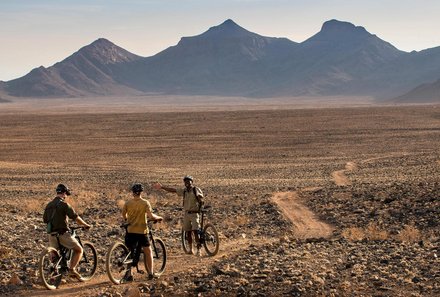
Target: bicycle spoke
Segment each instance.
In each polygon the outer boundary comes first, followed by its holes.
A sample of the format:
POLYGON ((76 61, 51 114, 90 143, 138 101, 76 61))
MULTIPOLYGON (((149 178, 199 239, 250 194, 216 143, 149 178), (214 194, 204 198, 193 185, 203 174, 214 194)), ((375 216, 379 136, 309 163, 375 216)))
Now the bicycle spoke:
POLYGON ((93 245, 89 242, 84 242, 83 245, 83 256, 78 265, 78 271, 81 275, 82 276, 81 280, 86 281, 86 280, 90 280, 94 275, 96 271, 97 265, 97 254, 96 250, 93 245))
POLYGON ((204 228, 204 238, 203 245, 206 251, 209 256, 213 256, 217 254, 219 247, 219 239, 217 231, 213 225, 209 224, 207 224, 204 228))
POLYGON ((128 266, 132 261, 130 258, 130 254, 128 249, 122 242, 118 242, 111 247, 108 252, 106 258, 106 267, 107 273, 110 279, 114 283, 119 284, 123 278, 128 266))

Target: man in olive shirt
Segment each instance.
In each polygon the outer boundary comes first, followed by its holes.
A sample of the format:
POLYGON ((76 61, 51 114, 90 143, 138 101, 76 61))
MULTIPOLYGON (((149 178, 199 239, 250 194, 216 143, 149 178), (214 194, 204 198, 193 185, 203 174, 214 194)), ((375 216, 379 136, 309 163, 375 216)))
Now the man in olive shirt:
POLYGON ((82 256, 83 250, 77 239, 72 236, 68 227, 68 220, 70 219, 87 228, 91 227, 89 224, 85 223, 70 205, 64 199, 72 193, 69 188, 63 184, 59 184, 56 189, 57 196, 52 201, 48 203, 44 211, 43 220, 47 224, 51 220, 52 227, 51 232, 49 235, 49 246, 56 248, 58 248, 57 234, 60 244, 67 248, 72 250, 73 252, 72 258, 70 262, 69 274, 81 280, 81 275, 77 272, 76 268, 82 256))
POLYGON ((200 211, 203 204, 203 193, 200 188, 193 186, 193 177, 188 175, 183 178, 185 188, 174 188, 163 186, 159 183, 154 184, 153 188, 158 190, 162 189, 168 192, 177 193, 177 195, 183 197, 183 201, 184 215, 182 223, 182 227, 183 231, 186 231, 186 239, 190 248, 189 254, 192 254, 192 238, 191 233, 193 233, 195 239, 197 244, 197 248, 196 255, 200 257, 200 246, 198 230, 201 226, 200 225, 200 211))
POLYGON ((140 250, 136 248, 139 244, 143 249, 149 276, 151 280, 154 276, 153 256, 148 236, 148 232, 147 217, 152 220, 161 221, 163 218, 152 213, 152 208, 149 202, 142 198, 141 194, 144 190, 143 184, 136 183, 131 187, 133 198, 125 203, 122 212, 123 219, 128 223, 127 232, 125 242, 129 248, 133 256, 133 261, 124 277, 124 281, 132 281, 133 279, 131 269, 132 267, 136 267, 138 263, 140 255, 140 250))

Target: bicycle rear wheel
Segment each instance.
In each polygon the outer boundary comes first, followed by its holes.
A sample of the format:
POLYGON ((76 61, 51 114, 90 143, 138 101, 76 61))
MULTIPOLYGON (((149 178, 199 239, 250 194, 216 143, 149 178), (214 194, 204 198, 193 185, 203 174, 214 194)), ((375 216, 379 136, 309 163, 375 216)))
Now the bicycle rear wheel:
POLYGON ((154 264, 154 273, 158 275, 162 274, 164 271, 166 266, 167 260, 167 254, 166 247, 163 241, 159 238, 155 238, 154 241, 154 246, 150 247, 152 248, 154 264))
POLYGON ((87 281, 91 279, 94 275, 96 271, 97 267, 97 252, 95 248, 92 243, 86 241, 82 243, 83 247, 83 255, 77 267, 78 272, 81 274, 81 280, 83 281, 87 281))
POLYGON ((109 278, 112 282, 116 284, 120 284, 127 270, 127 265, 131 262, 129 249, 126 247, 124 243, 120 242, 115 242, 109 249, 106 256, 106 271, 109 278))
POLYGON ((39 274, 44 286, 48 289, 51 290, 57 289, 61 282, 62 277, 61 270, 61 258, 59 252, 55 249, 51 247, 45 249, 41 255, 39 261, 39 274))
POLYGON ((206 224, 204 228, 203 229, 204 236, 203 245, 207 254, 210 256, 213 256, 217 254, 219 249, 219 238, 218 233, 215 227, 211 224, 206 224))

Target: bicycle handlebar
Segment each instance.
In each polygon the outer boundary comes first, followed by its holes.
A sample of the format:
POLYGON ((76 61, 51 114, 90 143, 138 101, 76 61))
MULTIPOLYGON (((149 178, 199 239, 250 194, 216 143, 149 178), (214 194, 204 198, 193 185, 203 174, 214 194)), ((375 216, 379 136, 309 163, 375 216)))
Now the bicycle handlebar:
MULTIPOLYGON (((199 213, 204 213, 209 212, 207 211, 213 207, 209 205, 205 205, 207 206, 203 206, 200 210, 199 213)), ((183 207, 177 207, 176 210, 181 211, 183 210, 183 207)))
POLYGON ((69 226, 69 229, 73 231, 78 229, 87 230, 88 230, 92 227, 78 226, 69 226))

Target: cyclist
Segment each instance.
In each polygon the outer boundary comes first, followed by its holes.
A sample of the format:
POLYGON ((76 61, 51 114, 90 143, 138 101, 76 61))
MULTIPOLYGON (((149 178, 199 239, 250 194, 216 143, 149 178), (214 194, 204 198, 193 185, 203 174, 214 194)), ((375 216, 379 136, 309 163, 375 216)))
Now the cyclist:
POLYGON ((174 188, 163 186, 159 183, 154 183, 153 188, 158 190, 162 189, 168 192, 177 193, 177 195, 183 197, 183 202, 184 214, 182 224, 182 229, 185 231, 193 231, 191 232, 187 232, 187 237, 186 239, 190 248, 187 254, 192 254, 192 238, 191 233, 193 233, 195 239, 197 244, 197 248, 196 255, 200 257, 201 250, 201 246, 199 240, 198 230, 200 229, 200 210, 203 205, 203 201, 204 197, 201 189, 193 185, 194 178, 188 175, 183 178, 184 188, 174 188))
POLYGON ((77 239, 72 236, 68 227, 68 221, 69 219, 73 220, 80 225, 89 229, 91 226, 84 221, 75 211, 70 204, 65 201, 65 198, 71 194, 71 190, 64 184, 59 184, 56 188, 56 197, 46 205, 43 216, 43 220, 47 225, 50 221, 52 226, 49 236, 49 246, 51 247, 58 248, 58 243, 57 236, 58 234, 59 243, 65 247, 72 250, 73 252, 72 258, 70 262, 69 275, 80 280, 82 279, 76 268, 82 256, 83 250, 77 239))
POLYGON ((142 247, 146 261, 149 279, 155 278, 153 267, 154 267, 152 249, 147 235, 148 233, 147 217, 149 219, 161 221, 163 218, 152 213, 152 208, 150 202, 142 198, 142 193, 144 190, 144 186, 139 183, 134 183, 131 188, 133 198, 125 203, 122 212, 123 219, 128 223, 127 232, 125 239, 125 244, 130 250, 133 256, 133 260, 129 267, 127 267, 127 271, 124 277, 125 282, 133 281, 132 270, 131 272, 132 267, 137 267, 140 255, 140 247, 142 247))

